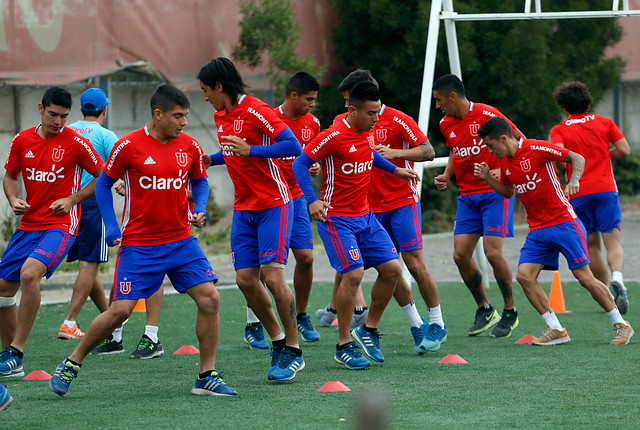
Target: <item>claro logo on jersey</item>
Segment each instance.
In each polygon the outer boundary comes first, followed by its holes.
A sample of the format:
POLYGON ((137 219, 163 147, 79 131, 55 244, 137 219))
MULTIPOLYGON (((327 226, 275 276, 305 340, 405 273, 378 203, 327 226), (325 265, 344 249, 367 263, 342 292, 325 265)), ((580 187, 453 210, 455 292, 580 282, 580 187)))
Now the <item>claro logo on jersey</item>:
POLYGON ((162 190, 173 189, 178 190, 184 188, 186 184, 187 179, 186 178, 187 173, 185 170, 184 175, 181 169, 178 172, 178 177, 174 178, 166 178, 155 176, 155 175, 151 177, 145 176, 140 177, 139 182, 141 188, 145 189, 162 190))
POLYGON ((520 184, 514 184, 515 191, 519 194, 523 194, 529 191, 532 191, 536 189, 538 182, 539 184, 542 180, 541 178, 537 178, 537 172, 531 177, 526 175, 527 182, 520 184))
POLYGON ((473 142, 473 146, 463 147, 457 147, 457 146, 453 148, 453 153, 455 157, 462 157, 460 158, 478 155, 481 153, 482 149, 486 147, 486 146, 481 139, 476 140, 474 137, 473 142))
POLYGON ((27 175, 26 176, 27 179, 36 182, 44 182, 53 183, 58 179, 64 178, 64 175, 60 174, 63 172, 64 168, 62 167, 56 170, 56 165, 52 164, 51 171, 41 171, 34 168, 26 168, 27 175))
POLYGON ((343 173, 348 174, 357 174, 371 170, 373 161, 373 154, 372 156, 372 160, 367 162, 363 162, 347 163, 343 164, 341 169, 343 173))

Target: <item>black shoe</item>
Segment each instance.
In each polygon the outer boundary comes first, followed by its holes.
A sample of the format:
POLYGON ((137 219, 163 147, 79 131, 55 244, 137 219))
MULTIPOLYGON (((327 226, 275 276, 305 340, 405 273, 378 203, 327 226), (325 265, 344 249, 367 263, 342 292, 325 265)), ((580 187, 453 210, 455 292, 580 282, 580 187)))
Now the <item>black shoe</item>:
POLYGON ((503 312, 500 320, 494 328, 491 333, 491 337, 500 338, 509 337, 514 329, 518 326, 519 322, 518 315, 517 311, 502 310, 503 312))
POLYGON ((485 331, 498 323, 500 319, 500 317, 496 310, 491 306, 488 310, 483 307, 477 309, 475 319, 473 326, 468 329, 468 336, 475 336, 485 331))

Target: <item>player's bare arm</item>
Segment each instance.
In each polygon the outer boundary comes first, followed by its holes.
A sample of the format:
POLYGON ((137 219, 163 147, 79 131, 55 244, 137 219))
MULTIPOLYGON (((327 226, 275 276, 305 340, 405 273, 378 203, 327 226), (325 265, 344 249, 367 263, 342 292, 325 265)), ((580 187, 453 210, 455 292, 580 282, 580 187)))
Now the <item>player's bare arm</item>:
POLYGON ((249 156, 251 146, 243 139, 234 135, 230 135, 228 136, 222 136, 221 139, 225 141, 225 150, 230 151, 242 156, 249 156))
POLYGON ((84 188, 75 193, 61 199, 56 200, 50 205, 50 209, 57 215, 65 215, 71 210, 73 206, 94 195, 95 193, 95 183, 98 176, 103 172, 103 167, 100 167, 97 171, 93 173, 94 179, 84 188))
POLYGON ((496 177, 495 173, 491 171, 488 165, 484 162, 480 163, 474 163, 474 175, 479 178, 483 180, 496 191, 496 192, 504 197, 509 198, 513 195, 514 191, 513 185, 509 184, 504 184, 496 177))
POLYGON ((309 212, 312 219, 318 221, 326 221, 326 213, 327 209, 332 209, 332 207, 328 204, 322 200, 317 200, 309 204, 309 212))
POLYGON ((625 137, 612 143, 613 147, 609 150, 611 158, 619 159, 620 158, 624 158, 630 155, 630 147, 628 142, 625 137))
POLYGON ((512 131, 513 136, 518 140, 521 138, 524 139, 526 139, 526 136, 517 128, 512 131))
POLYGON ((567 197, 575 194, 579 192, 579 181, 583 174, 584 173, 585 161, 584 157, 570 150, 564 161, 568 163, 572 164, 572 175, 567 184, 565 188, 565 194, 567 197))
POLYGON ((205 169, 208 169, 211 165, 212 161, 210 156, 206 154, 202 154, 202 159, 205 169))
POLYGON ((3 183, 4 192, 15 215, 23 215, 30 206, 26 201, 18 197, 19 191, 18 175, 12 173, 8 171, 6 171, 3 183))
POLYGON ((448 182, 453 174, 453 163, 452 156, 450 153, 449 158, 447 165, 443 174, 439 175, 434 178, 434 182, 437 189, 442 192, 442 191, 446 190, 448 182))
POLYGON ((418 174, 412 169, 402 168, 399 167, 395 169, 393 173, 396 177, 407 180, 414 183, 418 183, 419 179, 419 178, 418 174))
POLYGON ((379 145, 375 148, 386 160, 396 159, 400 159, 419 162, 433 160, 435 156, 435 152, 428 140, 426 140, 417 146, 409 149, 393 149, 384 145, 379 145))

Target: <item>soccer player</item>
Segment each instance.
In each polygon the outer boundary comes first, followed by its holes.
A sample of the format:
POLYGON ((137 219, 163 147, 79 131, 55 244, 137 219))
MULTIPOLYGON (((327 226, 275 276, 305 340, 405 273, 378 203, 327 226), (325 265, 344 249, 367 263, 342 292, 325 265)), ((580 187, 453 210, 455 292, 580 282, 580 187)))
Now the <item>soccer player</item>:
POLYGON ((562 148, 545 141, 524 138, 516 139, 512 133, 512 125, 502 118, 495 117, 488 120, 478 131, 478 135, 491 153, 500 159, 500 177, 490 174, 490 167, 486 162, 476 163, 474 167, 474 175, 483 180, 501 195, 510 198, 516 192, 526 211, 530 231, 521 250, 517 273, 517 278, 530 302, 539 313, 548 326, 543 335, 532 341, 532 345, 554 345, 570 342, 569 336, 550 307, 548 298, 537 280, 542 269, 557 270, 559 253, 564 255, 574 276, 606 312, 613 326, 614 336, 611 345, 626 345, 634 333, 629 323, 624 321, 605 285, 594 276, 590 269, 585 228, 577 217, 567 198, 579 192, 580 186, 579 181, 586 165, 582 156, 566 148, 562 148), (554 161, 570 163, 574 167, 564 191, 554 170, 554 161))
MULTIPOLYGON (((622 315, 628 311, 629 303, 623 279, 624 253, 620 243, 620 235, 621 211, 618 196, 618 192, 611 165, 611 158, 626 158, 630 153, 630 148, 626 139, 615 123, 611 119, 589 112, 592 101, 592 97, 586 85, 580 82, 571 82, 560 85, 553 93, 555 100, 569 117, 551 129, 550 138, 552 142, 579 153, 585 157, 585 170, 581 180, 580 191, 569 198, 576 213, 586 228, 590 262, 590 267, 595 277, 608 286, 622 315), (607 262, 611 272, 611 283, 609 283, 608 270, 601 251, 601 238, 607 251, 607 262)), ((572 166, 568 164, 566 174, 570 178, 572 171, 572 166)))
MULTIPOLYGON (((486 162, 492 170, 498 168, 498 160, 489 153, 476 132, 486 120, 495 116, 506 117, 495 108, 485 104, 471 102, 467 99, 463 83, 457 76, 450 74, 439 78, 432 87, 436 105, 445 115, 440 122, 440 129, 451 152, 444 173, 433 178, 437 189, 443 192, 454 174, 461 194, 458 198, 454 230, 454 252, 453 257, 462 278, 477 304, 477 308, 474 323, 468 330, 468 336, 475 336, 493 327, 491 337, 509 337, 519 322, 513 295, 512 271, 502 252, 503 238, 513 236, 513 199, 507 199, 497 194, 488 184, 473 175, 474 163, 486 162), (494 276, 504 298, 504 308, 501 317, 490 303, 482 286, 482 274, 473 258, 473 252, 481 236, 483 236, 483 248, 488 261, 493 268, 494 276)), ((510 122, 515 137, 524 137, 514 124, 510 122)))
POLYGON ((79 203, 94 194, 95 178, 84 188, 80 189, 82 169, 89 171, 95 177, 100 174, 103 161, 87 140, 65 125, 72 105, 72 95, 62 87, 51 87, 45 93, 38 107, 42 122, 37 126, 19 132, 13 139, 5 167, 6 171, 3 184, 5 194, 14 213, 22 217, 20 225, 8 243, 0 264, 0 336, 4 350, 0 355, 0 377, 23 376, 23 350, 40 306, 40 281, 43 276, 50 278, 75 241, 80 215, 79 203), (22 291, 19 313, 17 312, 15 294, 21 285, 22 291), (22 176, 26 198, 19 198, 19 176, 22 176))
POLYGON ((202 67, 198 76, 205 98, 216 111, 214 118, 222 151, 205 158, 205 166, 225 164, 234 186, 234 212, 231 231, 231 249, 237 284, 245 296, 247 303, 262 323, 272 340, 272 361, 266 377, 271 380, 291 380, 305 365, 299 343, 295 320, 295 302, 293 294, 284 278, 284 267, 287 261, 289 242, 293 219, 291 195, 276 158, 300 155, 300 145, 292 132, 276 115, 273 109, 265 103, 246 93, 246 86, 234 64, 228 58, 218 57, 202 67), (274 313, 270 298, 261 279, 272 294, 284 329, 284 333, 274 313))
POLYGON ((76 378, 85 356, 129 317, 138 299, 150 297, 160 287, 166 274, 178 292, 189 294, 197 306, 196 334, 199 340, 200 358, 200 373, 191 391, 193 394, 228 396, 237 394, 235 389, 228 387, 215 369, 215 363, 219 331, 219 311, 220 297, 214 285, 217 277, 197 241, 190 233, 191 225, 202 228, 206 221, 205 210, 209 189, 199 143, 183 131, 190 105, 189 99, 177 88, 162 84, 150 99, 152 118, 146 126, 126 135, 117 142, 97 183, 97 200, 105 223, 107 243, 113 246, 120 245, 114 277, 114 299, 108 310, 95 318, 73 353, 59 365, 48 385, 59 395, 65 396, 72 381, 76 378), (111 188, 119 177, 124 177, 126 193, 122 232, 118 226, 113 206, 111 188), (186 182, 191 181, 196 206, 192 214, 188 208, 186 182))
POLYGON ((336 347, 335 360, 351 369, 362 369, 371 365, 352 341, 350 334, 359 342, 369 357, 378 362, 383 362, 384 358, 379 345, 378 325, 383 312, 392 296, 401 273, 396 250, 389 236, 368 207, 367 194, 372 167, 382 168, 400 178, 414 180, 418 177, 413 171, 393 165, 375 151, 373 136, 369 133, 378 120, 381 104, 377 86, 368 82, 363 82, 353 87, 349 96, 349 113, 346 119, 338 122, 319 134, 314 141, 305 147, 304 152, 293 164, 293 170, 308 203, 311 216, 315 219, 332 267, 342 275, 336 298, 339 333, 339 341, 336 347), (372 300, 366 322, 349 332, 356 296, 364 271, 367 267, 375 267, 379 274, 372 290, 372 300), (322 200, 317 198, 313 189, 308 171, 309 166, 322 160, 323 175, 322 200))
MULTIPOLYGON (((59 328, 58 339, 73 339, 82 338, 84 334, 77 325, 76 320, 89 295, 101 314, 108 308, 103 288, 98 276, 98 267, 100 263, 108 261, 108 247, 104 238, 104 227, 95 196, 91 196, 80 203, 82 211, 77 238, 67 256, 67 261, 74 261, 79 260, 79 268, 70 303, 64 321, 59 328)), ((80 99, 80 108, 84 119, 67 126, 88 140, 102 159, 106 160, 117 139, 116 134, 102 126, 107 116, 108 105, 112 103, 101 88, 91 88, 83 92, 80 99)), ((82 175, 81 189, 85 187, 95 178, 85 170, 82 175)))

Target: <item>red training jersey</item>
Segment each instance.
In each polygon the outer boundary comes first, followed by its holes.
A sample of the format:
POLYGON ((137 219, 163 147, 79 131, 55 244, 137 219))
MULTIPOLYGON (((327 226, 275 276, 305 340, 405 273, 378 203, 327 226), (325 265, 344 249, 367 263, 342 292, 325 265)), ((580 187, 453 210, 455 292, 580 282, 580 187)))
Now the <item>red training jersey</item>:
MULTIPOLYGON (((570 198, 591 194, 605 192, 618 192, 612 169, 610 153, 610 144, 625 137, 615 123, 610 119, 600 115, 589 113, 571 115, 564 121, 553 127, 550 133, 551 143, 561 143, 568 149, 581 155, 585 158, 585 169, 580 181, 580 191, 570 198)), ((567 180, 572 176, 572 164, 567 164, 565 173, 567 180)))
POLYGON ((6 170, 16 175, 21 173, 26 193, 26 201, 30 206, 22 217, 19 229, 30 231, 58 228, 76 236, 80 217, 80 206, 74 205, 66 215, 57 215, 49 208, 53 202, 76 193, 81 189, 81 181, 83 169, 93 174, 103 165, 103 161, 88 140, 68 127, 63 127, 59 133, 46 140, 36 133, 39 126, 19 132, 13 139, 5 166, 6 170))
POLYGON ((560 224, 577 217, 565 194, 555 171, 554 161, 564 161, 569 151, 568 149, 559 147, 546 141, 531 139, 520 139, 519 148, 513 158, 506 157, 500 161, 501 173, 500 179, 502 183, 514 185, 515 191, 527 213, 527 219, 530 229, 533 230, 560 224))
MULTIPOLYGON (((397 177, 385 171, 378 169, 373 169, 368 194, 369 205, 374 213, 385 212, 419 202, 419 192, 417 184, 397 177)), ((394 149, 409 149, 417 146, 428 139, 412 118, 399 110, 383 105, 379 115, 379 119, 371 133, 375 140, 375 145, 384 145, 394 149)), ((413 169, 413 161, 398 159, 388 160, 398 167, 413 169)))
MULTIPOLYGON (((320 131, 320 122, 318 118, 312 114, 308 113, 300 117, 295 121, 291 119, 281 110, 281 105, 273 110, 281 121, 282 120, 291 130, 301 145, 302 149, 316 137, 320 131)), ((280 166, 281 172, 287 183, 293 199, 304 195, 295 178, 292 168, 293 161, 298 157, 292 156, 278 159, 280 166)))
POLYGON ((270 145, 275 137, 288 126, 277 117, 272 107, 254 97, 244 94, 230 113, 223 109, 216 112, 214 116, 218 136, 230 177, 234 185, 235 198, 234 205, 234 210, 262 210, 284 205, 292 198, 287 185, 280 169, 278 161, 269 158, 242 156, 229 151, 223 137, 233 135, 242 138, 250 145, 270 145))
POLYGON ((374 154, 374 138, 370 132, 358 133, 354 131, 347 121, 343 119, 320 133, 310 144, 305 147, 304 151, 314 162, 322 161, 323 177, 323 182, 321 190, 322 199, 333 207, 326 212, 334 216, 347 216, 351 217, 362 216, 369 212, 367 193, 370 180, 374 154))
POLYGON ((179 241, 190 236, 190 220, 192 216, 188 206, 187 191, 188 178, 199 179, 207 176, 202 161, 203 150, 195 139, 183 132, 177 137, 164 144, 149 135, 147 126, 124 136, 115 144, 105 167, 105 173, 113 179, 123 178, 126 190, 122 224, 122 245, 149 246, 179 241))
POLYGON ((456 181, 462 195, 492 192, 493 190, 488 184, 474 175, 474 164, 485 162, 492 170, 499 167, 498 160, 493 154, 489 153, 481 138, 476 134, 480 127, 491 117, 498 116, 508 121, 514 131, 517 127, 497 109, 485 104, 471 102, 469 112, 462 120, 452 116, 444 116, 440 122, 440 129, 446 141, 446 145, 451 149, 451 153, 456 181))

